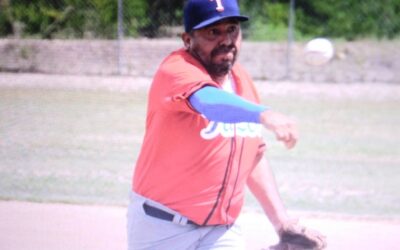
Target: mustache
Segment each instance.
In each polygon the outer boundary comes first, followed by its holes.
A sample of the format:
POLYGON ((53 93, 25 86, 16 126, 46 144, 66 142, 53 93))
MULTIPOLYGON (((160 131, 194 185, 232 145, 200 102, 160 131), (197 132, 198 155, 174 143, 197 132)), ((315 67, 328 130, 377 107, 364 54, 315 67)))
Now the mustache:
POLYGON ((216 48, 211 52, 211 56, 216 56, 220 54, 224 54, 230 52, 236 53, 237 50, 235 46, 233 45, 229 45, 231 46, 221 46, 217 48, 216 48))

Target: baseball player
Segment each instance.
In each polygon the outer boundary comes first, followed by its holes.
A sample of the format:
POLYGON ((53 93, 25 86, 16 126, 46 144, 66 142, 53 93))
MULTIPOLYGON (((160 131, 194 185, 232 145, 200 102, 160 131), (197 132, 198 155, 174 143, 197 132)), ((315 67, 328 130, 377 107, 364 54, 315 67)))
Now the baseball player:
POLYGON ((325 244, 323 237, 318 234, 308 234, 289 217, 278 193, 273 175, 268 164, 263 156, 266 147, 261 135, 262 129, 268 129, 276 135, 277 140, 282 141, 289 149, 294 147, 298 138, 296 126, 289 118, 261 104, 256 90, 250 77, 236 60, 241 46, 242 37, 240 23, 249 19, 241 14, 236 0, 187 0, 184 10, 185 31, 182 36, 184 47, 172 53, 164 59, 155 75, 149 93, 145 135, 140 154, 135 167, 130 203, 128 210, 128 239, 129 249, 169 250, 204 249, 245 249, 245 243, 239 225, 236 220, 243 205, 246 185, 250 189, 260 203, 270 221, 280 236, 286 235, 290 231, 296 240, 301 239, 321 250, 325 244))

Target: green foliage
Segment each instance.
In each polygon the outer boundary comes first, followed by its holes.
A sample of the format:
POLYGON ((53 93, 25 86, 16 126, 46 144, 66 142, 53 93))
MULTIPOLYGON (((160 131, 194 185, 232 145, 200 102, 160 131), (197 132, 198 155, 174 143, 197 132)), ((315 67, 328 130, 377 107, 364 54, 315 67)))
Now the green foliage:
POLYGON ((141 27, 146 26, 151 22, 149 18, 147 17, 148 9, 148 5, 146 1, 124 1, 124 8, 125 12, 124 17, 124 21, 129 25, 125 25, 125 34, 128 36, 136 37, 140 35, 139 31, 141 27))
POLYGON ((8 13, 8 8, 5 7, 7 6, 1 6, 0 4, 0 36, 4 36, 11 33, 12 31, 11 23, 9 22, 8 13))
POLYGON ((248 34, 251 34, 247 37, 251 40, 260 41, 268 40, 273 41, 285 40, 287 37, 287 32, 288 34, 287 27, 284 25, 275 25, 268 23, 263 22, 261 19, 257 19, 252 21, 252 24, 249 29, 248 34))
POLYGON ((288 14, 286 6, 282 4, 277 4, 275 3, 269 4, 266 2, 258 2, 258 8, 254 5, 249 5, 243 4, 242 8, 242 12, 250 16, 251 20, 242 27, 244 27, 246 36, 251 40, 261 41, 264 40, 282 40, 286 39, 287 35, 287 22, 288 14))
MULTIPOLYGON (((23 0, 17 0, 12 2, 0 10, 0 35, 2 36, 13 33, 11 28, 13 24, 22 22, 23 26, 24 35, 28 36, 37 35, 47 38, 46 32, 52 27, 52 33, 49 37, 86 37, 115 38, 117 34, 118 12, 118 2, 115 0, 93 0, 89 1, 75 0, 39 0, 34 2, 23 0), (9 18, 4 14, 9 11, 9 18), (11 27, 7 29, 4 27, 11 27)), ((128 35, 137 35, 140 28, 150 22, 138 21, 147 19, 147 1, 143 0, 128 1, 124 0, 124 14, 123 18, 124 23, 132 24, 127 26, 126 30, 128 35)))
MULTIPOLYGON (((400 12, 400 0, 385 0, 381 1, 367 0, 363 1, 351 0, 346 1, 328 0, 297 0, 295 3, 295 10, 296 20, 295 33, 297 38, 319 36, 323 36, 339 38, 345 38, 349 40, 366 37, 370 37, 387 38, 391 39, 399 36, 400 32, 400 16, 395 14, 400 12)), ((263 39, 283 39, 282 29, 288 25, 289 4, 289 0, 272 0, 268 1, 256 0, 242 0, 240 2, 243 12, 248 14, 252 18, 251 23, 243 26, 248 29, 249 38, 258 40, 263 39), (265 26, 260 24, 265 22, 265 26)))
MULTIPOLYGON (((5 36, 13 34, 15 27, 23 27, 23 36, 40 36, 44 38, 61 37, 81 38, 82 37, 113 38, 117 37, 118 21, 118 0, 92 0, 88 1, 78 0, 0 0, 0 36, 5 36)), ((295 29, 296 39, 306 37, 325 36, 335 38, 344 38, 349 40, 367 37, 387 38, 392 39, 400 36, 400 27, 400 0, 366 0, 362 1, 352 0, 345 1, 329 0, 296 0, 295 5, 295 29)), ((182 20, 184 0, 123 0, 123 19, 125 36, 138 37, 136 36, 156 37, 165 35, 160 31, 165 27, 178 26, 183 24, 182 20)), ((251 21, 243 25, 245 37, 256 40, 277 40, 286 39, 289 14, 289 0, 239 0, 242 12, 251 17, 251 21)))
POLYGON ((27 34, 36 34, 40 32, 42 28, 50 24, 53 17, 49 16, 47 7, 41 1, 34 5, 32 4, 27 4, 19 3, 10 5, 10 14, 12 23, 13 25, 17 21, 23 24, 24 30, 27 34))
POLYGON ((299 0, 297 3, 296 15, 297 14, 297 26, 300 31, 307 34, 318 36, 343 37, 350 40, 363 37, 394 38, 400 34, 400 17, 395 14, 400 12, 400 0, 387 0, 379 1, 369 0, 359 1, 355 0, 341 1, 332 0, 318 1, 299 0))
POLYGON ((160 27, 167 25, 171 26, 172 25, 181 25, 182 23, 183 14, 182 12, 184 1, 180 0, 148 0, 148 7, 149 10, 148 15, 148 20, 147 24, 141 30, 142 34, 148 37, 158 37, 160 27))

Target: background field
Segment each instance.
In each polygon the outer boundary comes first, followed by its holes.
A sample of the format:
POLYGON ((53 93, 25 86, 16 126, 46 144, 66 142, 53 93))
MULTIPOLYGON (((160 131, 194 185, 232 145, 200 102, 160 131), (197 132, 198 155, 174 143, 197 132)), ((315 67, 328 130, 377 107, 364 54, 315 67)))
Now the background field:
MULTIPOLYGON (((126 249, 126 208, 132 173, 142 140, 146 107, 146 95, 149 84, 162 58, 183 45, 179 36, 182 31, 182 0, 165 1, 125 0, 0 1, 0 249, 24 250, 83 249, 126 249)), ((400 169, 400 58, 400 1, 324 1, 320 0, 292 1, 240 0, 242 13, 251 16, 251 21, 243 24, 244 41, 239 59, 256 81, 264 103, 297 118, 301 134, 300 142, 294 150, 288 151, 267 132, 263 133, 268 145, 268 153, 283 199, 293 216, 299 216, 302 224, 318 230, 328 237, 328 250, 381 249, 398 249, 400 236, 400 169), (306 42, 315 37, 326 37, 333 42, 335 54, 328 64, 317 67, 305 63, 306 42)), ((272 226, 249 193, 241 218, 249 250, 263 249, 278 240, 272 226)))
MULTIPOLYGON (((3 74, 0 78, 9 80, 0 82, 0 199, 93 204, 126 205, 134 163, 138 153, 143 135, 147 93, 149 78, 143 85, 135 85, 135 78, 103 77, 107 86, 74 83, 74 78, 68 78, 66 85, 52 84, 62 76, 48 76, 3 74), (119 84, 128 81, 132 86, 119 84)), ((400 185, 398 180, 400 161, 399 133, 400 121, 400 86, 383 84, 363 84, 343 85, 337 84, 273 83, 257 82, 264 103, 293 116, 300 126, 301 140, 296 150, 287 151, 266 132, 265 136, 269 146, 268 156, 274 169, 282 195, 289 209, 319 213, 334 213, 391 218, 398 218, 400 214, 400 185)), ((246 208, 259 209, 250 194, 246 208)), ((83 82, 94 81, 89 77, 81 77, 83 82)))

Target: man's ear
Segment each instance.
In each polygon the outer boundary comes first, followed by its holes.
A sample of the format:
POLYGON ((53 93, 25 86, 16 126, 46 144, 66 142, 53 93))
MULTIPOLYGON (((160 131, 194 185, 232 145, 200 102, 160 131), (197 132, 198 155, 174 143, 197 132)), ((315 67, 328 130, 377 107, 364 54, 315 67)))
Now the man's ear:
POLYGON ((192 38, 190 34, 186 32, 185 32, 183 33, 182 33, 181 37, 184 44, 184 46, 186 49, 190 49, 191 42, 192 38))

